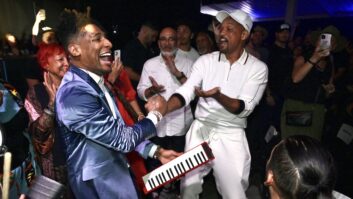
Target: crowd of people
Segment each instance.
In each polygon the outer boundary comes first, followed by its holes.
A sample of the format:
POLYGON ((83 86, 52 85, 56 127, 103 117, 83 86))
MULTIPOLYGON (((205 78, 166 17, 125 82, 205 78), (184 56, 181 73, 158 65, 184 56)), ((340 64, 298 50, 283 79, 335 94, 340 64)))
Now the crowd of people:
POLYGON ((2 45, 0 57, 15 57, 32 54, 34 61, 25 74, 26 92, 18 92, 13 83, 1 80, 0 103, 1 135, 4 139, 4 144, 13 155, 11 174, 10 198, 18 198, 27 193, 37 176, 43 175, 60 183, 66 187, 60 198, 77 198, 170 199, 216 198, 233 199, 248 198, 249 184, 257 188, 262 198, 302 199, 333 198, 334 189, 352 197, 352 160, 353 114, 353 46, 334 25, 318 30, 309 31, 305 37, 292 36, 293 27, 286 23, 280 24, 274 32, 275 40, 271 46, 264 43, 269 34, 265 27, 254 25, 249 14, 241 10, 231 12, 219 11, 207 29, 195 32, 191 24, 184 21, 161 29, 152 22, 146 22, 141 25, 138 35, 123 47, 113 46, 100 24, 90 18, 90 7, 85 12, 65 9, 59 17, 59 26, 55 29, 40 31, 40 22, 46 19, 44 9, 38 12, 32 31, 31 48, 23 48, 14 36, 8 34, 2 45), (143 191, 144 187, 143 176, 204 142, 210 146, 215 159, 187 173, 178 180, 169 183, 146 195, 143 191), (320 41, 323 34, 332 35, 330 47, 323 49, 320 41), (121 48, 121 57, 114 56, 113 49, 121 48), (205 189, 205 184, 211 185, 214 189, 205 189), (158 50, 151 48, 156 41, 158 50))

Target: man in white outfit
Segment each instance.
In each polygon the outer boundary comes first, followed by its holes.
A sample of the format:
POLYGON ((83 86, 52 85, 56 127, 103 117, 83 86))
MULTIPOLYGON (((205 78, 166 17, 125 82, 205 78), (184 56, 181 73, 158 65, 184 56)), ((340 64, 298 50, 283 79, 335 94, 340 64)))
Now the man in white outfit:
POLYGON ((193 39, 194 35, 192 31, 191 26, 185 22, 184 23, 180 23, 177 28, 177 45, 179 50, 179 54, 182 55, 187 58, 192 60, 194 62, 198 59, 200 55, 199 54, 191 45, 191 40, 193 39))
MULTIPOLYGON (((167 99, 186 81, 190 74, 193 61, 180 55, 177 45, 177 39, 176 32, 172 27, 167 27, 162 29, 159 36, 158 43, 161 52, 160 55, 150 59, 145 62, 137 89, 138 94, 140 98, 146 100, 150 97, 158 93, 166 99, 167 99)), ((157 144, 170 149, 172 148, 177 151, 182 152, 184 149, 185 135, 189 128, 193 119, 190 106, 186 106, 182 108, 169 113, 163 117, 157 128, 157 134, 158 138, 154 138, 157 144)))
POLYGON ((216 17, 221 22, 219 46, 220 51, 204 55, 197 60, 193 66, 191 74, 187 81, 172 95, 168 101, 168 112, 173 111, 186 105, 195 97, 195 94, 200 97, 195 114, 196 118, 192 124, 190 129, 187 133, 185 151, 186 151, 204 142, 208 142, 216 159, 210 163, 200 167, 189 173, 182 180, 182 198, 189 199, 197 198, 202 191, 203 177, 209 173, 212 168, 218 190, 224 199, 241 199, 246 198, 245 194, 248 184, 248 179, 251 159, 245 134, 246 120, 247 116, 252 112, 254 108, 259 102, 266 87, 268 72, 266 65, 243 49, 250 32, 252 25, 252 20, 248 14, 240 10, 236 10, 231 13, 220 11, 216 17))
MULTIPOLYGON (((180 54, 177 45, 177 39, 176 32, 172 27, 167 27, 162 29, 159 35, 158 44, 160 51, 160 55, 150 59, 145 62, 137 89, 140 98, 145 100, 154 95, 158 94, 167 99, 186 81, 190 74, 193 61, 180 54)), ((168 149, 172 149, 179 152, 183 152, 185 145, 185 135, 189 128, 193 120, 193 117, 190 106, 185 106, 164 116, 157 126, 157 137, 151 138, 152 141, 164 148, 168 149)), ((171 195, 179 195, 179 183, 174 184, 170 184, 164 188, 159 197, 160 199, 174 197, 171 195)), ((146 161, 148 170, 154 169, 162 164, 159 162, 150 159, 146 161)))

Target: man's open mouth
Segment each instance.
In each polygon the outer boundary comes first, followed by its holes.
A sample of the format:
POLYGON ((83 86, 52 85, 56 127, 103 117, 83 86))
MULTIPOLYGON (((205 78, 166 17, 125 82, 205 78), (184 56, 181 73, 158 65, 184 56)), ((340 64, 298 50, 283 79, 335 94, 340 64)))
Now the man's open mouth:
POLYGON ((99 57, 101 60, 106 61, 112 61, 112 56, 111 52, 107 52, 100 54, 99 57))

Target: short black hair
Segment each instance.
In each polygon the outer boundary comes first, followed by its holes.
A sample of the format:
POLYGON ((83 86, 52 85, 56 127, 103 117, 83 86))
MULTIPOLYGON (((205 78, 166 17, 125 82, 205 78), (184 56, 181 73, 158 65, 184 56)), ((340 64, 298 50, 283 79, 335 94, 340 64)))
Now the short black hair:
POLYGON ((56 29, 57 37, 58 40, 63 46, 66 50, 70 41, 73 37, 77 36, 81 29, 88 24, 96 24, 90 17, 85 14, 81 13, 76 12, 78 11, 65 9, 65 10, 60 14, 59 23, 56 29))
POLYGON ((193 34, 195 30, 193 22, 190 20, 180 20, 176 22, 176 30, 178 27, 183 25, 188 27, 193 34))
POLYGON ((153 30, 157 31, 158 32, 160 28, 157 24, 151 21, 144 21, 141 25, 141 27, 144 26, 151 28, 153 30))

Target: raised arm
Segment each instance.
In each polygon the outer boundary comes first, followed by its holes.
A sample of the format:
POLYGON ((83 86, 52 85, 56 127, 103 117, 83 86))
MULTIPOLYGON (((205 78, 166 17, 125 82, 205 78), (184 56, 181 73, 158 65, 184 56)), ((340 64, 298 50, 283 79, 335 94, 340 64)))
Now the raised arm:
POLYGON ((40 9, 37 14, 36 17, 35 21, 32 28, 32 43, 33 45, 37 45, 37 40, 36 36, 37 38, 39 31, 39 27, 42 20, 43 22, 46 18, 45 10, 44 9, 40 9))
POLYGON ((315 50, 309 59, 306 61, 303 56, 300 56, 295 60, 293 69, 292 74, 292 80, 294 83, 298 83, 304 79, 305 77, 315 65, 319 63, 321 59, 328 56, 329 54, 329 49, 321 50, 319 46, 317 46, 315 50))

